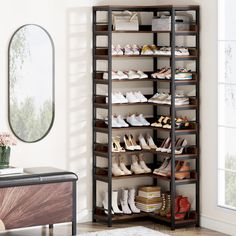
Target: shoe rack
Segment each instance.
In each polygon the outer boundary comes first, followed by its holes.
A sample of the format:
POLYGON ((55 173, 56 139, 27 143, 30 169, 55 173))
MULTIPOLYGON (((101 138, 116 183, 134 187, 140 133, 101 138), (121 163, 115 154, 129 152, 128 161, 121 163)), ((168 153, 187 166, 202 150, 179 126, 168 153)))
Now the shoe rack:
MULTIPOLYGON (((199 6, 175 6, 171 5, 165 6, 97 6, 93 7, 93 221, 102 221, 107 222, 108 226, 117 221, 134 220, 138 218, 145 218, 149 217, 159 223, 163 223, 169 225, 172 230, 179 227, 185 227, 189 225, 194 225, 199 226, 199 215, 200 181, 199 176, 200 172, 199 139, 199 130, 200 118, 199 114, 200 90, 199 84, 200 78, 200 69, 199 50, 200 46, 199 37, 199 6), (142 80, 153 90, 153 94, 157 93, 158 89, 161 84, 166 84, 169 88, 171 96, 171 105, 164 104, 142 103, 141 106, 152 106, 153 119, 157 118, 159 107, 166 107, 171 117, 171 124, 175 124, 175 118, 178 111, 184 112, 193 111, 195 118, 191 126, 187 129, 181 130, 175 128, 175 125, 171 125, 171 129, 164 129, 160 127, 140 127, 112 128, 112 124, 111 120, 113 107, 119 107, 136 106, 138 111, 140 103, 128 104, 112 104, 111 97, 114 83, 126 83, 126 80, 111 80, 113 60, 116 57, 124 61, 136 58, 140 58, 148 59, 153 65, 153 71, 145 72, 150 75, 158 70, 159 59, 168 59, 171 67, 171 79, 154 79, 150 77, 142 80), (171 163, 171 174, 170 178, 151 174, 134 175, 114 177, 112 174, 112 140, 113 132, 118 129, 125 132, 134 130, 137 131, 149 130, 152 134, 155 142, 158 140, 160 132, 165 133, 167 137, 171 137, 171 153, 163 153, 152 150, 127 151, 123 154, 127 155, 143 153, 153 155, 153 168, 158 167, 160 162, 166 157, 170 157, 171 163), (144 213, 128 215, 113 215, 111 207, 112 197, 112 189, 113 181, 120 180, 129 181, 130 178, 141 178, 147 177, 152 179, 155 186, 162 182, 166 182, 170 192, 171 198, 171 219, 150 213, 144 213), (158 36, 164 33, 168 35, 169 39, 167 43, 171 48, 171 55, 112 55, 112 38, 114 34, 131 34, 135 37, 139 37, 139 33, 153 35, 153 43, 158 46, 158 36), (152 31, 151 25, 140 25, 139 31, 113 31, 112 22, 112 12, 128 10, 134 12, 148 12, 153 14, 153 16, 157 16, 158 12, 169 12, 171 19, 171 31, 152 31), (180 185, 193 185, 195 189, 195 207, 190 213, 188 218, 180 221, 175 220, 175 199, 177 195, 176 191, 180 185), (177 12, 184 12, 189 11, 194 12, 195 19, 189 31, 175 31, 175 16, 177 12), (192 80, 175 80, 176 63, 179 61, 184 62, 191 61, 195 64, 195 68, 192 72, 193 76, 192 80), (190 104, 178 106, 175 105, 175 93, 179 86, 184 87, 193 86, 195 91, 195 96, 190 99, 190 104), (195 46, 188 49, 191 55, 185 56, 175 56, 176 40, 177 36, 186 37, 194 37, 195 46), (190 178, 179 180, 175 179, 175 160, 187 160, 194 163, 194 167, 190 172, 190 178), (108 194, 108 215, 104 214, 102 209, 97 206, 98 181, 106 183, 108 194), (180 135, 193 136, 195 142, 184 150, 183 154, 175 155, 175 141, 180 135), (97 69, 98 61, 107 63, 108 80, 102 79, 103 71, 97 69), (106 110, 108 117, 108 126, 102 120, 97 118, 98 109, 106 110), (103 172, 97 167, 97 158, 102 158, 108 162, 107 169, 103 172), (102 36, 107 38, 107 47, 102 47, 97 46, 97 37, 102 36), (99 94, 97 88, 99 85, 106 86, 108 102, 105 101, 106 97, 99 94), (98 17, 99 12, 105 12, 107 17, 107 21, 103 22, 98 21, 98 17), (98 136, 102 134, 107 136, 107 143, 99 143, 98 136)), ((138 84, 140 80, 134 79, 131 83, 138 84)))

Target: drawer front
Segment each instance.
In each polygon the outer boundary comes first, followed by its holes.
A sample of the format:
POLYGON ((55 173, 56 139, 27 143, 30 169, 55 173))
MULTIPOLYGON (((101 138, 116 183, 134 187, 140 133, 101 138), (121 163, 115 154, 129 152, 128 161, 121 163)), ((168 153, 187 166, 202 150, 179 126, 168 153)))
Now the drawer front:
POLYGON ((16 187, 0 188, 0 225, 2 229, 10 229, 31 226, 51 224, 57 223, 68 222, 72 221, 72 189, 73 182, 65 182, 63 183, 44 184, 38 185, 24 186, 16 187))

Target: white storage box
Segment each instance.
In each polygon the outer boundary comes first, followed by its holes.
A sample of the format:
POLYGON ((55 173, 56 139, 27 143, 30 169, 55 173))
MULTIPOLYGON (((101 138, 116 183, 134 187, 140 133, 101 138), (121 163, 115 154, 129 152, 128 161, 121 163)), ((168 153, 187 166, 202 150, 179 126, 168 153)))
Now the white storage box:
MULTIPOLYGON (((152 31, 170 31, 171 29, 171 16, 161 15, 163 16, 153 18, 152 21, 152 31)), ((191 15, 187 14, 185 15, 179 15, 175 16, 175 30, 178 31, 186 31, 190 30, 190 25, 192 21, 192 19, 191 15)))
POLYGON ((148 186, 146 187, 140 187, 138 192, 138 196, 149 199, 154 198, 159 198, 161 195, 161 188, 159 187, 148 186))
POLYGON ((139 29, 139 18, 137 13, 133 13, 128 11, 125 11, 121 13, 114 13, 113 16, 113 30, 120 31, 138 31, 139 29))

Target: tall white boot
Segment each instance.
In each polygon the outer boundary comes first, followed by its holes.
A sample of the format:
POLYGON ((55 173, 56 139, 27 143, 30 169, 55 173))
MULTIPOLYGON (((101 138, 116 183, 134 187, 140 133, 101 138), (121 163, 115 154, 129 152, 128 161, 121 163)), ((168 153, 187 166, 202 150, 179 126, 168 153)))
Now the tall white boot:
POLYGON ((128 190, 126 190, 122 189, 122 195, 120 201, 123 213, 126 214, 130 214, 132 213, 130 209, 129 210, 128 201, 128 190))
POLYGON ((135 204, 135 189, 130 189, 129 192, 128 201, 130 208, 133 213, 140 213, 140 209, 137 208, 135 204))
POLYGON ((131 171, 135 173, 136 174, 141 174, 145 173, 145 170, 141 168, 141 167, 138 163, 138 159, 136 155, 132 155, 132 158, 131 171))
MULTIPOLYGON (((105 214, 108 214, 108 192, 106 192, 108 191, 104 192, 104 201, 103 199, 102 203, 104 210, 105 214)), ((113 210, 112 209, 112 214, 114 214, 113 210)))
POLYGON ((121 214, 124 212, 120 210, 118 206, 118 201, 117 203, 118 199, 118 191, 112 191, 112 208, 115 214, 121 214))
POLYGON ((126 175, 130 175, 133 173, 129 170, 128 170, 125 164, 124 156, 122 155, 120 155, 119 158, 119 164, 120 168, 125 174, 126 175))
POLYGON ((143 157, 143 154, 140 154, 139 157, 139 164, 141 167, 145 172, 146 173, 151 173, 152 171, 146 164, 143 157))
POLYGON ((118 165, 117 157, 115 156, 113 156, 112 159, 112 174, 115 176, 120 176, 125 175, 124 171, 121 170, 118 165))

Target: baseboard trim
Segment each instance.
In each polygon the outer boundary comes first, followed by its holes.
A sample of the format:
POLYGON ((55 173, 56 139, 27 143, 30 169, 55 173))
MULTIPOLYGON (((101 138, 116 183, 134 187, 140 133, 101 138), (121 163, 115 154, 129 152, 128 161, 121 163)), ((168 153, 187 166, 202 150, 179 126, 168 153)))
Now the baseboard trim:
POLYGON ((92 220, 92 210, 83 210, 79 212, 77 212, 77 223, 82 223, 91 222, 92 220))
POLYGON ((216 231, 233 236, 236 236, 236 225, 234 224, 223 221, 221 221, 205 216, 201 216, 201 227, 202 227, 216 231))

